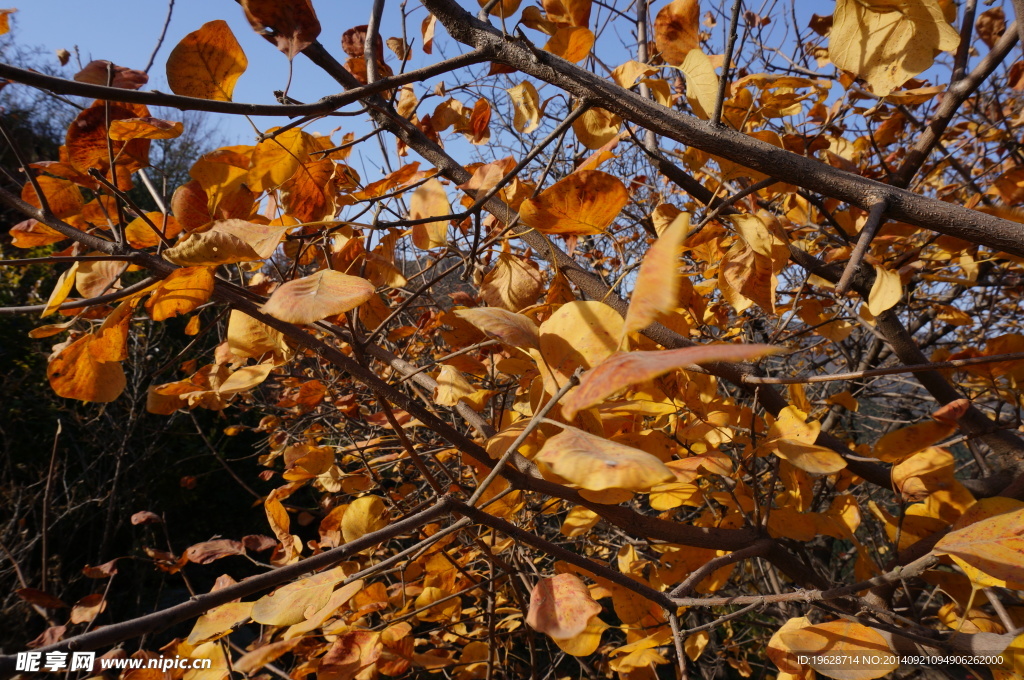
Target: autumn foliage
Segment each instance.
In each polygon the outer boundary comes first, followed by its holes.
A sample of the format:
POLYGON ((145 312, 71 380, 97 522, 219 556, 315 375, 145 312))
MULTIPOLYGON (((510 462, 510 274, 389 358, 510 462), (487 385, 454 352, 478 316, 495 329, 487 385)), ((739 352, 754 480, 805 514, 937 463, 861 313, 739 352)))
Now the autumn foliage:
MULTIPOLYGON (((146 72, 97 60, 67 80, 0 63, 8 88, 32 87, 83 100, 56 158, 29 163, 2 127, 22 172, 20 187, 0 188, 0 202, 24 219, 4 226, 4 267, 47 264, 58 277, 39 304, 10 310, 41 318, 26 340, 49 352, 45 379, 58 397, 101 405, 128 398, 135 340, 173 323, 186 338, 172 360, 177 376, 146 380, 146 411, 171 420, 210 411, 227 437, 253 433, 259 455, 226 463, 225 483, 253 487, 265 531, 244 536, 226 522, 215 538, 190 545, 152 545, 84 572, 98 587, 69 606, 56 583, 25 583, 16 594, 40 616, 24 641, 41 650, 211 659, 210 671, 168 671, 167 678, 218 680, 232 675, 349 680, 383 677, 518 678, 822 677, 863 680, 887 676, 1024 678, 1024 339, 1019 308, 1024 282, 1024 161, 1018 140, 1024 108, 1024 61, 1003 7, 939 1, 840 0, 798 26, 787 10, 762 16, 740 1, 730 11, 697 2, 482 1, 478 16, 451 0, 365 3, 366 25, 322 27, 311 0, 240 0, 246 21, 298 71, 320 68, 344 90, 311 103, 234 101, 249 62, 227 20, 197 26, 165 58, 170 94, 146 90, 146 72), (181 136, 183 124, 150 115, 154 106, 291 120, 262 130, 253 144, 210 149, 194 160, 186 183, 161 190, 146 175, 152 142, 181 136), (120 621, 105 614, 118 559, 136 557, 176 582, 208 564, 223 574, 206 593, 120 621), (404 38, 381 34, 382 11, 400 15, 404 38), (367 118, 368 134, 356 133, 337 112, 367 118)), ((133 525, 160 526, 156 507, 132 514, 133 525)))

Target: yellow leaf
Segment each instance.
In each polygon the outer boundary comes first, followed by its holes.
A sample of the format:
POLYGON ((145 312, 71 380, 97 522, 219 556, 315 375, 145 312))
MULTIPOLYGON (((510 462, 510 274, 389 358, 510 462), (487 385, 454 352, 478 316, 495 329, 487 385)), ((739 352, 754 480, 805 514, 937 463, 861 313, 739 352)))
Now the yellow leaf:
POLYGON ((568 26, 558 28, 546 44, 543 49, 572 63, 576 63, 582 60, 590 53, 595 41, 595 36, 589 29, 581 26, 568 26))
POLYGON ((525 200, 519 209, 524 223, 544 233, 585 235, 603 233, 612 223, 629 199, 628 191, 621 181, 612 175, 596 170, 583 170, 569 175, 542 192, 535 198, 525 200))
POLYGON ((940 539, 934 549, 934 553, 948 555, 960 560, 994 578, 1009 582, 1020 583, 1022 579, 1021 575, 1024 568, 1024 506, 1009 510, 1009 505, 992 505, 992 511, 998 513, 958 528, 940 539))
POLYGON ((209 610, 198 619, 187 639, 188 644, 197 645, 218 639, 230 633, 240 624, 247 622, 250 618, 253 602, 229 602, 209 610))
POLYGON ((552 638, 553 642, 564 652, 572 656, 582 657, 592 655, 600 645, 602 633, 609 626, 600 619, 595 616, 581 633, 572 638, 566 639, 552 638))
POLYGON ((700 49, 691 49, 678 67, 686 77, 686 97, 696 115, 705 120, 710 119, 717 99, 718 86, 718 77, 710 60, 700 49))
POLYGON ((631 60, 615 68, 612 72, 612 78, 619 86, 628 89, 635 85, 639 78, 653 75, 657 72, 657 68, 648 65, 635 60, 631 60))
POLYGON ((949 436, 956 431, 956 427, 936 421, 927 421, 895 430, 884 435, 876 444, 871 455, 887 463, 897 463, 933 445, 949 436))
POLYGON ((314 613, 326 605, 330 599, 335 586, 347 577, 342 567, 336 567, 329 570, 284 586, 256 601, 252 606, 251 615, 252 620, 258 623, 277 626, 288 626, 306 621, 306 612, 314 613))
POLYGON ((831 449, 811 443, 796 440, 780 439, 772 442, 773 449, 778 456, 788 461, 793 465, 812 474, 832 474, 846 467, 846 462, 841 456, 831 449))
POLYGON ((244 358, 254 358, 262 362, 269 354, 278 365, 291 357, 292 351, 286 344, 282 333, 270 327, 238 310, 232 310, 229 317, 227 333, 227 341, 230 352, 244 358))
POLYGON ((240 76, 246 69, 248 63, 245 55, 226 22, 222 20, 215 20, 205 24, 198 30, 187 35, 174 49, 167 59, 167 83, 174 94, 220 101, 230 101, 235 84, 240 76))
POLYGON ((780 411, 769 431, 768 435, 770 439, 785 439, 799 441, 804 443, 813 444, 820 432, 821 426, 816 420, 806 424, 806 415, 794 406, 788 406, 780 411))
POLYGON ((230 665, 222 644, 218 642, 208 642, 200 645, 187 654, 189 658, 194 659, 195 669, 186 671, 183 676, 183 680, 226 680, 230 675, 230 665))
POLYGON ((678 65, 682 63, 689 52, 699 47, 699 25, 700 5, 699 0, 674 0, 661 9, 655 19, 653 30, 655 43, 663 59, 669 64, 678 65))
POLYGON ((902 296, 902 284, 898 273, 875 265, 876 277, 870 291, 867 306, 871 314, 876 317, 896 304, 902 296))
POLYGON ((160 284, 147 301, 146 308, 154 321, 161 321, 192 311, 209 299, 214 289, 214 277, 207 267, 190 267, 175 270, 160 284))
POLYGON ((777 633, 786 650, 799 655, 812 656, 810 666, 821 675, 839 680, 872 680, 883 677, 897 668, 900 664, 893 661, 894 655, 881 634, 862 624, 845 620, 838 620, 777 633), (847 656, 879 656, 878 664, 851 664, 843 660, 847 656), (824 660, 830 663, 819 663, 824 660))
POLYGON ((274 367, 272 363, 244 367, 234 372, 224 380, 217 389, 218 393, 228 396, 251 389, 265 381, 274 367))
POLYGON ((377 496, 369 495, 360 497, 350 504, 342 518, 341 526, 343 537, 346 543, 353 541, 367 534, 383 529, 389 522, 389 514, 383 500, 377 496))
POLYGON ((217 221, 208 231, 190 234, 186 239, 175 246, 163 252, 164 258, 171 262, 182 266, 215 265, 266 259, 273 253, 288 228, 265 226, 238 219, 217 221))
POLYGON ((563 383, 571 377, 577 368, 589 369, 607 358, 616 350, 621 333, 623 319, 616 311, 606 304, 596 301, 574 301, 562 305, 559 309, 541 324, 540 350, 531 352, 544 376, 544 388, 553 395, 563 383))
POLYGON ((547 440, 535 459, 560 477, 586 490, 599 491, 610 489, 646 492, 658 484, 674 481, 676 476, 660 459, 644 451, 608 440, 564 425, 563 431, 547 440))
POLYGON ((333 592, 329 601, 319 610, 309 615, 305 621, 296 624, 287 629, 282 637, 287 640, 300 637, 321 627, 331 616, 336 614, 340 607, 363 589, 365 584, 361 578, 344 586, 333 592))
POLYGON ((710 638, 708 631, 700 631, 700 632, 689 635, 684 642, 684 651, 691 661, 695 661, 700 657, 710 638))
POLYGON ((660 233, 658 240, 652 245, 643 258, 624 323, 623 336, 647 327, 661 316, 673 310, 679 303, 680 278, 679 265, 680 250, 690 228, 689 213, 682 213, 679 219, 674 219, 669 227, 660 233))
MULTIPOLYGON (((140 216, 131 221, 125 228, 125 237, 129 244, 136 248, 147 248, 157 245, 160 241, 159 237, 150 225, 140 216)), ((156 211, 146 213, 146 218, 161 231, 165 238, 172 239, 181 232, 180 224, 173 215, 164 215, 156 211)))
POLYGON ((531 591, 529 609, 525 621, 533 628, 556 640, 566 640, 574 638, 587 630, 588 625, 600 612, 602 608, 592 597, 588 588, 577 575, 569 573, 562 573, 552 577, 541 578, 531 591))
POLYGON ((531 347, 539 350, 539 330, 535 323, 529 317, 502 309, 494 307, 462 309, 454 311, 455 315, 466 320, 487 335, 513 347, 531 347))
POLYGON ((724 361, 744 361, 775 353, 778 349, 765 345, 753 344, 749 345, 717 344, 666 350, 616 352, 583 375, 579 387, 563 402, 562 411, 567 418, 572 418, 579 411, 595 405, 616 392, 630 385, 653 379, 670 371, 690 365, 724 361))
POLYGON ((584 506, 574 506, 569 512, 563 522, 560 531, 563 535, 571 538, 588 534, 593 527, 599 522, 600 516, 584 506))
POLYGON ((916 0, 905 2, 846 0, 837 0, 829 40, 828 57, 837 67, 858 75, 866 80, 876 95, 885 96, 911 78, 928 69, 939 52, 955 50, 959 43, 959 34, 947 21, 937 0, 916 0))
MULTIPOLYGON (((248 174, 248 187, 259 194, 282 185, 292 177, 300 166, 308 160, 311 152, 318 147, 314 137, 296 127, 258 143, 252 153, 248 174)), ((274 132, 277 128, 272 128, 268 133, 274 132)))
MULTIPOLYGON (((443 185, 436 179, 430 179, 414 191, 409 204, 409 216, 412 221, 431 217, 444 217, 450 214, 451 210, 447 195, 443 185)), ((448 219, 442 219, 437 221, 414 225, 412 229, 412 242, 418 249, 426 250, 447 246, 447 239, 448 219)))
POLYGON ((321 270, 315 274, 285 283, 275 289, 268 301, 262 306, 262 311, 281 320, 297 324, 311 324, 325 318, 346 312, 357 307, 371 297, 374 292, 373 284, 362 278, 351 276, 332 270, 321 270))
POLYGON ((789 674, 795 679, 810 680, 807 676, 808 667, 798 662, 797 655, 786 645, 781 636, 786 633, 799 630, 811 624, 810 620, 805 617, 790 618, 775 632, 769 641, 766 650, 767 656, 778 668, 783 673, 789 674))
POLYGON ((493 268, 485 275, 480 287, 480 294, 490 307, 501 308, 513 312, 517 312, 535 302, 543 289, 544 276, 532 262, 503 251, 499 256, 493 268))
POLYGON ((572 123, 573 129, 578 139, 586 148, 594 150, 601 148, 617 137, 621 128, 622 120, 619 116, 599 107, 591 107, 572 123))
POLYGON ((507 91, 511 98, 514 109, 514 128, 519 132, 524 134, 532 132, 538 127, 541 113, 539 101, 539 95, 534 85, 529 81, 525 81, 507 91))
POLYGON ((49 297, 40 318, 44 318, 57 312, 60 306, 67 298, 75 284, 76 278, 80 263, 74 262, 71 267, 60 275, 49 297))

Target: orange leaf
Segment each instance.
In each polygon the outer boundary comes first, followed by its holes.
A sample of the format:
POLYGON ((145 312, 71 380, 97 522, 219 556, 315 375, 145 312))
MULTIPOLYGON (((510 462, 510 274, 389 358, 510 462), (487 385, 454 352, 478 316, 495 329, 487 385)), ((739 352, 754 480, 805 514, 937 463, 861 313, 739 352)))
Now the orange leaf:
MULTIPOLYGON (((409 216, 412 221, 431 217, 444 217, 450 214, 451 210, 447 195, 443 185, 436 179, 430 179, 414 191, 409 204, 409 216)), ((414 225, 412 229, 412 242, 418 249, 426 250, 447 246, 447 239, 448 219, 442 219, 437 221, 414 225)))
POLYGON ((191 311, 208 300, 213 292, 215 278, 207 267, 190 267, 176 270, 170 274, 150 297, 146 304, 146 308, 154 321, 162 321, 191 311))
POLYGON ((700 3, 696 0, 675 0, 661 9, 656 17, 653 28, 655 43, 663 59, 670 64, 677 65, 681 64, 689 51, 699 47, 699 27, 700 3))
POLYGON ((313 275, 287 282, 278 287, 264 305, 262 311, 284 321, 299 324, 311 324, 324 318, 349 311, 366 301, 374 292, 373 284, 362 278, 348 275, 332 270, 322 270, 313 275))
POLYGON ((170 139, 179 137, 183 132, 183 123, 163 120, 152 117, 121 119, 110 122, 109 134, 111 139, 125 142, 135 139, 170 139))
POLYGON ((97 337, 91 334, 82 337, 66 347, 48 363, 47 374, 51 386, 58 396, 90 402, 111 402, 119 396, 126 386, 125 374, 119 362, 97 360, 90 349, 97 337))
POLYGON ((659 459, 650 453, 593 435, 575 428, 563 426, 563 431, 547 440, 536 458, 558 476, 586 490, 599 491, 609 489, 644 492, 659 484, 676 480, 675 474, 659 459))
POLYGON ((527 225, 545 233, 585 235, 602 233, 610 226, 629 199, 628 191, 621 181, 612 175, 596 170, 584 170, 569 175, 542 192, 535 198, 525 200, 521 206, 521 218, 527 225))
POLYGON ((570 573, 563 573, 555 576, 541 579, 531 591, 529 610, 525 621, 533 628, 548 635, 554 639, 568 640, 575 637, 585 631, 589 623, 602 609, 590 594, 589 590, 579 577, 570 573))
POLYGON ((593 47, 595 40, 594 34, 587 28, 579 26, 560 27, 544 46, 544 50, 573 63, 577 63, 586 57, 593 47))
MULTIPOLYGON (((307 161, 311 152, 316 149, 317 144, 313 136, 297 128, 289 130, 258 143, 252 153, 247 186, 258 193, 280 186, 292 177, 301 165, 307 161)), ((273 128, 267 132, 273 132, 278 128, 273 128)))
POLYGON ((623 336, 642 329, 654 322, 661 315, 669 312, 679 304, 680 275, 679 270, 679 257, 682 244, 689 231, 689 214, 683 213, 683 219, 676 219, 660 234, 658 239, 645 254, 637 277, 630 304, 624 323, 623 336))
POLYGON ((166 69, 168 85, 174 94, 218 101, 231 101, 233 90, 240 75, 246 70, 248 63, 245 55, 226 22, 222 20, 215 20, 205 24, 198 30, 188 34, 173 50, 168 58, 166 69))
POLYGON ((630 385, 653 379, 670 371, 690 365, 724 361, 745 361, 778 352, 777 348, 766 345, 755 344, 745 345, 720 344, 655 351, 617 352, 600 363, 582 377, 580 385, 563 403, 563 414, 568 418, 573 418, 578 411, 595 405, 616 392, 630 385))

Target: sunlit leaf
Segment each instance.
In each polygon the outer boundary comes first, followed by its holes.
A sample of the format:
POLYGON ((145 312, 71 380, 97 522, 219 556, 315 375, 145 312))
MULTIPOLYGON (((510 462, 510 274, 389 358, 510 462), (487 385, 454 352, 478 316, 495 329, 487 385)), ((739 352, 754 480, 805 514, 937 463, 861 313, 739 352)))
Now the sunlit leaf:
POLYGON ((515 347, 532 347, 539 350, 539 330, 535 323, 528 317, 499 308, 487 307, 455 310, 455 314, 471 323, 489 336, 515 347))
POLYGON ((839 680, 873 680, 887 675, 899 666, 891 650, 880 633, 862 624, 846 620, 837 620, 778 633, 778 637, 787 650, 798 655, 812 656, 810 666, 821 675, 839 680), (853 664, 843 661, 847 656, 879 656, 879 661, 865 664, 853 664))
POLYGON ((680 285, 679 256, 682 244, 689 231, 689 215, 683 212, 684 218, 672 221, 671 225, 659 234, 659 238, 644 256, 635 284, 629 308, 625 318, 623 331, 624 335, 641 330, 657 320, 659 316, 668 313, 678 305, 680 285))
POLYGON ((283 321, 299 324, 311 324, 328 317, 346 312, 357 307, 368 299, 374 292, 373 284, 362 278, 348 275, 332 270, 321 270, 315 274, 287 282, 275 289, 269 300, 262 306, 262 311, 283 321))
POLYGON ((699 31, 700 3, 696 0, 674 0, 661 8, 656 17, 653 28, 655 43, 662 57, 668 64, 680 65, 690 51, 699 47, 699 31))
POLYGON ((449 220, 445 218, 452 212, 445 189, 438 179, 430 179, 415 190, 412 195, 409 205, 409 219, 416 220, 432 217, 440 217, 444 219, 412 226, 412 239, 415 246, 423 250, 444 247, 448 244, 447 233, 449 220))
POLYGON ((599 491, 610 489, 644 492, 659 484, 675 480, 675 475, 660 459, 644 451, 615 442, 566 426, 562 432, 548 439, 535 459, 544 464, 557 475, 586 490, 599 491))
POLYGON ((588 28, 580 26, 559 27, 543 49, 574 64, 581 61, 590 53, 595 41, 595 36, 588 28))
POLYGON ((596 234, 604 232, 612 223, 628 201, 628 192, 622 182, 612 175, 596 170, 586 170, 571 174, 546 189, 535 198, 524 201, 520 209, 521 218, 527 225, 545 233, 562 234, 596 234))
POLYGON ((876 277, 870 291, 867 306, 873 316, 877 316, 896 304, 902 296, 902 284, 898 273, 875 265, 876 277))
POLYGON ((365 535, 383 529, 389 522, 389 513, 381 498, 371 495, 359 497, 349 505, 342 519, 342 533, 346 543, 353 541, 365 535))
POLYGON ((828 57, 838 67, 863 77, 876 95, 884 96, 910 79, 928 69, 939 52, 955 50, 959 43, 959 34, 946 20, 938 0, 918 0, 914 2, 896 3, 880 1, 838 0, 835 7, 828 48, 828 57))
POLYGON ((585 631, 590 621, 600 613, 601 607, 591 596, 587 587, 577 575, 569 573, 563 573, 555 576, 542 578, 534 587, 530 595, 530 603, 526 621, 534 629, 545 634, 554 639, 564 640, 573 638, 585 631))
POLYGON ((246 69, 249 62, 226 22, 222 20, 215 20, 205 24, 198 30, 188 34, 172 51, 168 58, 166 69, 168 85, 174 94, 212 100, 231 101, 236 81, 246 69))
POLYGON ((563 413, 570 418, 580 410, 596 405, 612 394, 630 385, 653 379, 670 371, 690 365, 717 362, 751 360, 780 351, 770 346, 753 344, 747 345, 717 344, 656 351, 617 352, 583 375, 579 386, 563 403, 563 413))
POLYGON ((541 113, 538 93, 535 86, 529 81, 524 81, 518 85, 507 90, 511 98, 514 109, 514 117, 513 126, 520 133, 530 133, 538 127, 541 113))
POLYGON ((299 623, 305 620, 305 612, 309 610, 314 612, 322 608, 330 599, 335 586, 346 577, 344 569, 340 566, 280 587, 274 593, 262 597, 253 604, 251 612, 251 619, 258 623, 277 626, 286 626, 299 623))

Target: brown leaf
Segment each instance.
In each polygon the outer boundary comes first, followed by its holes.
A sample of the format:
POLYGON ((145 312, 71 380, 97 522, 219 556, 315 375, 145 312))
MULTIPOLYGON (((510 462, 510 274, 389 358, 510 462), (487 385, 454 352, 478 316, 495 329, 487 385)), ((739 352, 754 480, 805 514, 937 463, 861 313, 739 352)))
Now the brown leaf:
POLYGON ((131 525, 159 524, 163 522, 163 519, 158 515, 150 511, 141 511, 133 514, 130 519, 131 525))
POLYGON ((195 544, 188 548, 184 554, 185 558, 194 563, 201 564, 208 564, 216 560, 233 555, 245 555, 245 549, 241 542, 227 539, 218 539, 195 544))
POLYGON ((66 608, 69 606, 58 598, 43 591, 35 588, 21 588, 14 591, 16 596, 29 603, 43 608, 54 609, 66 608))
POLYGON ((242 6, 248 21, 255 31, 272 40, 283 53, 290 59, 313 43, 322 30, 310 0, 242 0, 242 6))
POLYGON ((148 75, 144 72, 113 64, 105 60, 93 60, 74 76, 75 81, 124 89, 137 90, 148 83, 148 75))

